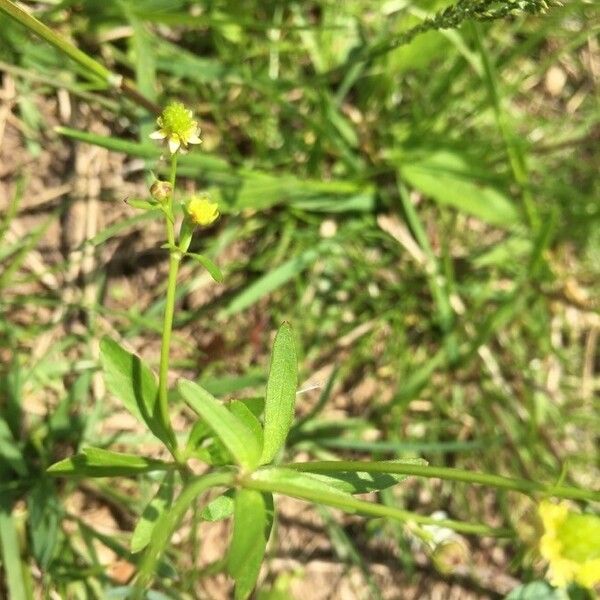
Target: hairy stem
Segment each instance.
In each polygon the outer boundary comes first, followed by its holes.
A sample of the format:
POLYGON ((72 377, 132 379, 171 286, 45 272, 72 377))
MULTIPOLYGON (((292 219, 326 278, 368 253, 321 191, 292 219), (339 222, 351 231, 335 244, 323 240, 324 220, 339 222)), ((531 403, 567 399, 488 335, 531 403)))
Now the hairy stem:
POLYGON ((169 246, 169 267, 164 315, 159 372, 159 405, 161 420, 167 431, 172 431, 168 404, 168 381, 170 349, 176 293, 177 277, 180 261, 180 257, 175 248, 175 238, 173 218, 173 192, 176 180, 177 160, 177 155, 173 153, 171 157, 170 180, 172 191, 166 209, 166 222, 167 238, 169 246))

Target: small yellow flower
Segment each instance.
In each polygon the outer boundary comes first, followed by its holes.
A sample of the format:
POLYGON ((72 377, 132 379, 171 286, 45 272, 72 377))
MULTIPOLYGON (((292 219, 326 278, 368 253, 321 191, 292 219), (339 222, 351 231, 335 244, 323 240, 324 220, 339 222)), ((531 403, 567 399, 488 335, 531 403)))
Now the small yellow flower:
POLYGON ((209 200, 207 196, 196 196, 190 200, 187 206, 187 210, 190 218, 196 225, 203 226, 207 226, 213 223, 219 216, 218 204, 209 200))
POLYGON ((158 130, 150 134, 150 138, 160 140, 167 139, 170 152, 173 154, 181 150, 182 152, 187 148, 188 144, 201 144, 199 136, 200 132, 197 121, 193 119, 193 113, 180 102, 170 102, 157 119, 158 130))
POLYGON ((540 540, 540 554, 548 561, 550 581, 555 587, 566 587, 570 582, 575 582, 583 587, 591 588, 600 581, 600 517, 590 514, 580 514, 570 511, 568 503, 553 504, 547 501, 542 501, 537 509, 545 531, 540 540))

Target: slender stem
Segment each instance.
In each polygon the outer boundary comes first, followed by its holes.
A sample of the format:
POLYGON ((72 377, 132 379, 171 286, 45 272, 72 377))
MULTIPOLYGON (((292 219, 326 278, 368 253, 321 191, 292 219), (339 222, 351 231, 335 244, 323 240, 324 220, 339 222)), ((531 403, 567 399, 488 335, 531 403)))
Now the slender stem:
MULTIPOLYGON (((170 347, 173 323, 176 293, 177 277, 180 262, 180 258, 175 248, 175 238, 173 218, 173 190, 166 206, 166 222, 167 238, 169 245, 169 267, 163 325, 159 372, 159 407, 161 420, 167 431, 172 432, 168 403, 168 382, 170 347)), ((170 177, 171 189, 174 190, 177 166, 177 155, 173 154, 171 158, 170 177)))
POLYGON ((462 533, 495 537, 514 537, 514 533, 508 529, 498 529, 476 523, 469 523, 448 519, 441 520, 388 506, 360 500, 353 497, 330 492, 320 489, 311 489, 283 481, 265 481, 248 478, 241 483, 244 487, 261 491, 274 492, 315 503, 336 507, 348 512, 357 512, 371 516, 391 518, 403 522, 411 522, 423 525, 432 525, 448 528, 462 533))
POLYGON ((557 497, 581 500, 600 501, 600 492, 567 486, 553 486, 527 480, 510 478, 502 476, 451 468, 408 464, 396 462, 338 461, 317 461, 288 464, 284 467, 299 471, 316 473, 349 471, 360 472, 372 472, 393 473, 448 480, 482 485, 519 492, 528 495, 537 493, 557 497))

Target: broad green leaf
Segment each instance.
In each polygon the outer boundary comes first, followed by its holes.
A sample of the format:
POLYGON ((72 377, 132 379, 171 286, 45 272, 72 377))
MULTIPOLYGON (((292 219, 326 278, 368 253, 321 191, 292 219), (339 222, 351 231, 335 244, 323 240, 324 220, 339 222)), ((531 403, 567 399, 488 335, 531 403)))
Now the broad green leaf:
POLYGON ((226 493, 220 496, 219 496, 207 504, 205 508, 201 511, 200 516, 203 520, 214 522, 226 519, 233 515, 234 511, 234 499, 230 493, 226 493))
POLYGON ((240 465, 248 469, 253 469, 258 465, 261 449, 253 432, 224 406, 205 390, 193 382, 183 379, 179 384, 179 390, 182 396, 188 404, 206 423, 216 434, 231 454, 234 460, 240 465))
POLYGON ((173 499, 174 472, 168 472, 165 476, 154 498, 148 503, 136 525, 130 543, 131 552, 136 553, 146 547, 150 541, 155 525, 160 517, 171 504, 173 499))
POLYGON ((90 477, 131 476, 153 471, 166 471, 175 468, 175 464, 139 456, 90 447, 85 449, 81 453, 53 464, 46 471, 52 475, 59 476, 90 477))
POLYGON ((293 331, 288 323, 284 323, 280 328, 275 338, 271 361, 269 377, 266 388, 264 432, 264 442, 261 460, 261 464, 267 464, 271 462, 283 446, 289 430, 292 425, 297 384, 297 359, 293 331))
POLYGON ((229 573, 235 581, 235 589, 234 596, 235 600, 246 600, 250 595, 256 584, 264 554, 267 541, 265 534, 267 527, 267 520, 265 500, 261 492, 248 489, 238 489, 235 498, 233 534, 227 558, 227 568, 229 573))
POLYGON ((403 179, 411 185, 439 203, 452 206, 460 211, 478 218, 493 225, 511 227, 519 223, 519 215, 515 207, 507 197, 488 183, 481 180, 463 157, 450 151, 440 150, 417 161, 407 156, 405 163, 401 156, 397 159, 403 179))
MULTIPOLYGON (((327 474, 319 473, 311 473, 312 477, 340 490, 352 494, 359 494, 382 490, 393 486, 408 478, 408 475, 389 473, 371 473, 355 471, 347 471, 327 474)), ((392 464, 428 465, 427 461, 423 459, 407 459, 401 460, 388 461, 392 464)))
POLYGON ((160 421, 158 399, 158 386, 154 375, 139 357, 126 351, 118 344, 109 338, 104 337, 100 344, 102 366, 107 387, 111 393, 121 400, 127 409, 143 423, 162 441, 172 448, 174 444, 172 433, 167 432, 160 421))
POLYGON ((223 282, 224 278, 222 273, 218 266, 211 260, 207 257, 203 255, 194 253, 189 253, 189 252, 185 255, 190 257, 204 267, 215 281, 219 283, 223 282))
POLYGON ((27 466, 19 448, 5 420, 0 417, 0 462, 4 462, 10 466, 18 475, 25 477, 27 474, 27 466))

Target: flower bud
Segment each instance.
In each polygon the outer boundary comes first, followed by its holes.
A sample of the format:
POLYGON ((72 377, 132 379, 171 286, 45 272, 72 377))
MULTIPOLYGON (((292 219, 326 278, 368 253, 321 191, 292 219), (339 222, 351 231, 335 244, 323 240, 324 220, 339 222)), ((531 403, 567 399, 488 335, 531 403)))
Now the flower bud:
POLYGON ((449 575, 457 573, 469 560, 469 552, 465 542, 458 536, 455 538, 440 542, 431 554, 431 559, 437 571, 443 575, 449 575))
POLYGON ((172 193, 172 186, 168 181, 155 180, 151 187, 150 191, 152 198, 156 200, 161 203, 165 202, 171 197, 172 193))

